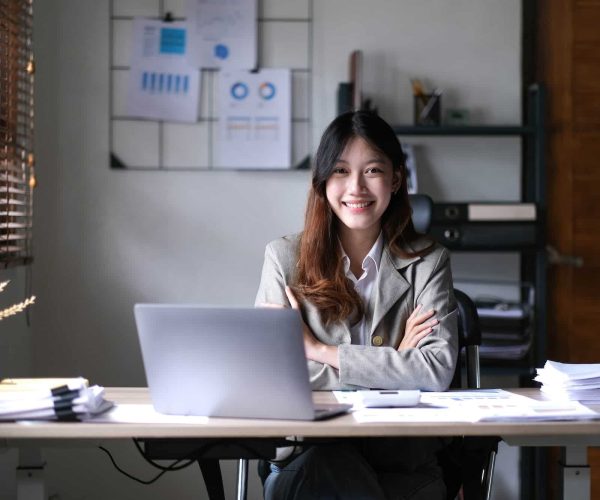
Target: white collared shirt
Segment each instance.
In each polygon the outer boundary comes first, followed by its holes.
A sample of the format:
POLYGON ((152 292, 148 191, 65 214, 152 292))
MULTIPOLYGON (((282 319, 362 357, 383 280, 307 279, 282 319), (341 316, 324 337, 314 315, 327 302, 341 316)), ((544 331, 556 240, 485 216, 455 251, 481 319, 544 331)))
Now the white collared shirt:
MULTIPOLYGON (((383 249, 383 233, 381 233, 371 249, 363 260, 362 264, 363 274, 357 279, 350 269, 350 260, 342 246, 342 257, 344 265, 345 276, 352 281, 356 291, 362 300, 365 312, 368 310, 372 292, 378 276, 380 263, 383 249)), ((350 330, 351 334, 351 343, 361 345, 370 345, 369 333, 368 328, 370 326, 366 320, 366 315, 364 315, 359 322, 351 326, 350 330)))

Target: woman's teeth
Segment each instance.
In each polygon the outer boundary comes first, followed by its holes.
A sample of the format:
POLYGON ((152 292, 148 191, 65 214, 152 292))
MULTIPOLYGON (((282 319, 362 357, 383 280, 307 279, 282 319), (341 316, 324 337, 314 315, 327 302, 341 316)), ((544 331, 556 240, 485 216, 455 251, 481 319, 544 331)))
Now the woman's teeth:
POLYGON ((350 208, 364 208, 372 204, 374 202, 368 201, 370 202, 352 203, 348 202, 344 202, 344 206, 345 205, 350 208))

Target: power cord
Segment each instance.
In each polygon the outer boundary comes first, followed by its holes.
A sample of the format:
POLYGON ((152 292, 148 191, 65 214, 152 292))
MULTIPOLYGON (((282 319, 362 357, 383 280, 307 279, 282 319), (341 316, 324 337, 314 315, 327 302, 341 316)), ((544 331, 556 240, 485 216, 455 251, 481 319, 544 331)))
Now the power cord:
POLYGON ((176 471, 181 470, 193 464, 196 461, 190 457, 198 453, 198 450, 194 450, 190 455, 175 461, 168 466, 161 465, 146 457, 145 453, 136 439, 133 439, 134 444, 144 459, 150 464, 161 471, 153 478, 146 480, 137 477, 129 473, 120 467, 116 462, 110 451, 106 448, 99 445, 99 449, 106 453, 116 470, 125 476, 141 484, 148 485, 154 483, 167 472, 176 471))
MULTIPOLYGON (((107 448, 100 446, 98 448, 108 455, 109 458, 116 470, 125 476, 141 484, 148 485, 155 482, 167 472, 178 471, 188 467, 196 462, 196 457, 216 446, 228 442, 224 440, 217 440, 209 442, 199 447, 184 457, 175 461, 167 466, 162 465, 147 457, 145 452, 140 443, 141 440, 134 438, 132 441, 140 454, 148 464, 161 471, 156 476, 150 479, 146 480, 137 477, 127 472, 118 465, 111 453, 107 448)), ((236 443, 236 445, 250 453, 254 454, 255 452, 252 448, 242 443, 236 443)), ((294 452, 296 451, 296 447, 303 442, 291 439, 290 445, 294 444, 294 452)))

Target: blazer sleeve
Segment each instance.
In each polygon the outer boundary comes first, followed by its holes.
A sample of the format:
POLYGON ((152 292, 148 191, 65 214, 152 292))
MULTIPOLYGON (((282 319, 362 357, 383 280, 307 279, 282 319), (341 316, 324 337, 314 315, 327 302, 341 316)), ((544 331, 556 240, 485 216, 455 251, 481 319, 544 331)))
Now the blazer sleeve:
MULTIPOLYGON (((295 264, 295 254, 291 252, 289 248, 282 247, 278 242, 271 242, 266 248, 260 283, 254 305, 259 308, 263 303, 268 303, 292 307, 285 292, 285 288, 290 282, 295 264)), ((332 390, 341 388, 338 370, 329 365, 310 360, 307 361, 312 390, 332 390)))
POLYGON ((417 347, 399 351, 393 346, 381 347, 352 345, 346 344, 339 346, 340 374, 340 384, 345 385, 353 385, 372 388, 391 389, 419 389, 429 391, 442 391, 448 388, 452 379, 456 364, 458 349, 457 326, 457 310, 454 296, 448 251, 443 249, 430 274, 415 282, 415 304, 422 303, 427 309, 434 308, 439 323, 430 334, 420 341, 417 347))

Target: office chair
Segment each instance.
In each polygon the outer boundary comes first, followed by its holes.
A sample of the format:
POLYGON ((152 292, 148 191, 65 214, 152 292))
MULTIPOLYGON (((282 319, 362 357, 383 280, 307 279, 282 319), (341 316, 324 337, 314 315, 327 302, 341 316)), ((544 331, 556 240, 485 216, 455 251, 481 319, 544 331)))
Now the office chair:
POLYGON ((431 225, 433 209, 433 201, 428 195, 422 194, 409 194, 409 201, 412 211, 412 221, 416 231, 422 234, 427 234, 431 225))

